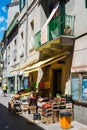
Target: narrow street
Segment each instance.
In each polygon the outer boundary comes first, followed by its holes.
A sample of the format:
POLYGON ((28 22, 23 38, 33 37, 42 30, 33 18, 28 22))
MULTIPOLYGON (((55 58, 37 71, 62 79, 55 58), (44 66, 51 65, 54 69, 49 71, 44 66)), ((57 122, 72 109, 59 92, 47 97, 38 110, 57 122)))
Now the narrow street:
MULTIPOLYGON (((28 120, 30 118, 29 116, 31 115, 26 114, 16 115, 18 114, 13 114, 9 111, 8 110, 8 101, 12 100, 11 99, 10 95, 9 95, 6 97, 4 97, 1 91, 1 88, 0 91, 0 130, 62 130, 64 129, 60 128, 60 123, 58 122, 59 123, 48 124, 50 125, 42 123, 36 124, 33 123, 28 120)), ((87 126, 84 125, 79 123, 80 122, 72 121, 72 125, 71 129, 68 130, 87 130, 87 126)))
POLYGON ((24 117, 14 114, 12 114, 12 113, 8 111, 7 104, 8 106, 8 100, 10 100, 10 97, 3 97, 3 95, 0 95, 0 130, 26 130, 24 129, 29 130, 33 130, 37 129, 38 130, 44 130, 42 128, 38 126, 33 124, 34 123, 29 123, 24 117))

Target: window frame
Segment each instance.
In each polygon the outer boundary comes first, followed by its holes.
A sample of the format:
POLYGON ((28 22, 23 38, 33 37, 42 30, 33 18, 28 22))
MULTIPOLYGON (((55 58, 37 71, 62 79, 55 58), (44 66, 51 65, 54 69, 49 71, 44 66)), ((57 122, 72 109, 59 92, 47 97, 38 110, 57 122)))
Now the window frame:
MULTIPOLYGON (((83 93, 82 88, 83 90, 82 86, 83 78, 86 77, 87 77, 87 73, 74 73, 76 74, 72 74, 71 77, 71 91, 72 89, 72 79, 74 76, 78 76, 79 84, 78 82, 79 87, 78 92, 79 96, 78 94, 78 100, 77 100, 72 99, 75 101, 79 102, 83 103, 81 102, 86 103, 87 103, 87 98, 86 100, 82 98, 82 91, 83 93)), ((72 95, 72 90, 71 93, 72 95)))

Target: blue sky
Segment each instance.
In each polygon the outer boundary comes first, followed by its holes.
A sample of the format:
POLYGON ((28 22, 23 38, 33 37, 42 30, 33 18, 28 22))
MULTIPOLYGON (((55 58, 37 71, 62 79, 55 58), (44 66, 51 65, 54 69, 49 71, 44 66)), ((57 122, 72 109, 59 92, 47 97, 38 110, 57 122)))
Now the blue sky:
POLYGON ((8 7, 7 9, 7 4, 11 3, 11 0, 0 0, 0 42, 2 40, 4 32, 7 28, 7 13, 8 7))

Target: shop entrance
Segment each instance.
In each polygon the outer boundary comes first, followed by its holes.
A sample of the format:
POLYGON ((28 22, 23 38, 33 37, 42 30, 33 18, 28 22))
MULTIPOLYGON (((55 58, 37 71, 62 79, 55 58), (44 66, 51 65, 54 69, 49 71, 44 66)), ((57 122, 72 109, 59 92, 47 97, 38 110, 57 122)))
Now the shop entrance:
POLYGON ((57 93, 60 94, 61 94, 61 81, 62 69, 56 69, 58 70, 53 70, 53 97, 55 97, 57 93))

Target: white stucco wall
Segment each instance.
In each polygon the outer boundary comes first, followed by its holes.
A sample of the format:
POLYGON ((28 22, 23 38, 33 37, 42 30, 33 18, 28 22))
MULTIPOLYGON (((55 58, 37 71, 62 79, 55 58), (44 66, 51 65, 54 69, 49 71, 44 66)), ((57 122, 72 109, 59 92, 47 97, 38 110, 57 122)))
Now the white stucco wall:
POLYGON ((72 69, 73 67, 72 71, 74 71, 78 70, 76 71, 85 70, 87 69, 87 35, 84 36, 76 40, 75 43, 74 51, 72 63, 72 69))
POLYGON ((18 53, 17 61, 18 60, 20 64, 21 65, 25 63, 25 50, 26 36, 26 32, 25 34, 26 30, 26 22, 23 22, 19 29, 18 34, 18 44, 17 42, 18 45, 17 47, 18 53), (23 47, 24 51, 22 52, 24 52, 24 56, 22 57, 20 57, 20 50, 21 52, 20 48, 23 47), (23 33, 23 38, 22 40, 21 33, 23 33))
POLYGON ((71 15, 75 16, 75 20, 74 33, 77 37, 78 36, 86 32, 87 32, 87 21, 86 23, 87 19, 87 8, 85 8, 85 0, 70 0, 66 5, 66 9, 65 7, 66 13, 67 15, 71 15))
POLYGON ((18 61, 19 53, 17 47, 18 49, 19 44, 18 43, 18 35, 16 35, 12 40, 8 46, 7 49, 7 56, 10 55, 10 64, 7 63, 7 70, 9 74, 11 71, 15 69, 15 65, 18 64, 19 64, 19 59, 18 61), (17 56, 16 61, 13 60, 13 52, 15 49, 17 49, 17 56), (15 47, 15 39, 16 41, 16 48, 15 47), (10 46, 10 51, 9 49, 10 46))
POLYGON ((7 28, 9 26, 13 19, 16 13, 19 12, 19 5, 14 5, 16 6, 9 7, 8 12, 8 19, 7 28))

